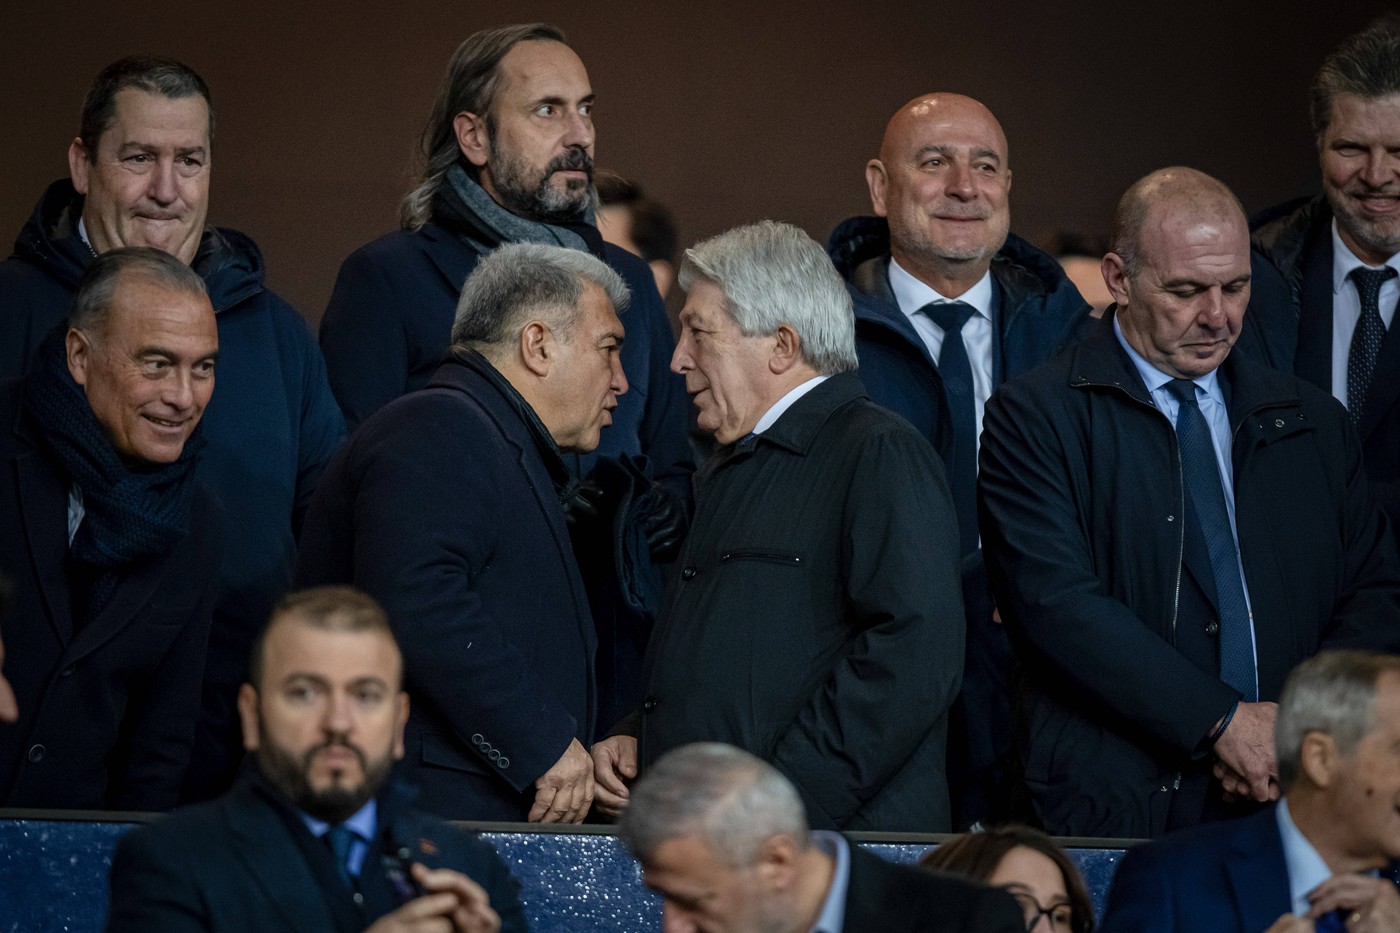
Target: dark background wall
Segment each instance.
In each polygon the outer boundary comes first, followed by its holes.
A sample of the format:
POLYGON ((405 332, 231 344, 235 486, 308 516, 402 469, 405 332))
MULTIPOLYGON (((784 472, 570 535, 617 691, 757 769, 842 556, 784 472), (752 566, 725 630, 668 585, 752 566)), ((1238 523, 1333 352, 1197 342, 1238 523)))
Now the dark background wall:
POLYGON ((411 180, 415 142, 450 54, 463 37, 482 27, 536 19, 560 24, 584 59, 597 95, 598 163, 641 182, 676 211, 684 242, 767 216, 796 222, 820 240, 844 216, 869 210, 862 165, 876 151, 885 120, 901 103, 925 90, 957 90, 980 98, 1000 117, 1011 143, 1013 229, 1034 238, 1056 227, 1106 229, 1116 198, 1131 181, 1153 168, 1184 162, 1217 175, 1232 185, 1250 211, 1316 189, 1316 171, 1304 100, 1309 77, 1328 50, 1387 6, 1370 0, 1280 2, 1097 3, 777 0, 629 3, 293 2, 76 2, 7 3, 0 27, 0 241, 5 252, 47 182, 66 174, 65 154, 87 84, 106 63, 142 50, 183 58, 210 81, 219 115, 211 220, 251 233, 266 253, 271 284, 316 322, 344 255, 395 224, 397 201, 411 180))

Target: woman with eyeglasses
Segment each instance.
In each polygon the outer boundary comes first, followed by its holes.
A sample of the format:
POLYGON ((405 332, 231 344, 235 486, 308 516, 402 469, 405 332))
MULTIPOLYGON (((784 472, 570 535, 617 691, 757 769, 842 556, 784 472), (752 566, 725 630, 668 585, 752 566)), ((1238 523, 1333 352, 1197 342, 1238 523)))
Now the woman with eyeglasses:
POLYGON ((985 884, 1008 890, 1022 907, 1028 933, 1093 933, 1093 905, 1079 872, 1064 851, 1045 833, 1027 826, 1012 824, 988 830, 966 834, 931 850, 920 859, 921 866, 967 877, 985 884))

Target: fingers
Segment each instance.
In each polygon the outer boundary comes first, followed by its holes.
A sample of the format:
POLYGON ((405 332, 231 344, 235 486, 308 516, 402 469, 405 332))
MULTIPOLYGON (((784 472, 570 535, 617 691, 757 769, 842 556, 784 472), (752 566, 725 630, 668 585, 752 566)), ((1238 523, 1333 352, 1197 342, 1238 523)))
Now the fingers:
POLYGON ((18 705, 12 689, 4 677, 0 674, 0 721, 12 723, 18 721, 18 705))
POLYGON ((1334 876, 1308 894, 1311 905, 1309 916, 1315 919, 1335 910, 1356 911, 1365 915, 1383 894, 1394 893, 1395 885, 1387 879, 1377 878, 1356 874, 1343 874, 1334 876), (1387 887, 1393 890, 1386 891, 1387 887))
POLYGON ((450 916, 453 930, 457 933, 496 933, 500 927, 500 917, 490 906, 489 897, 484 889, 467 875, 450 869, 430 869, 416 862, 412 867, 413 876, 424 889, 431 892, 448 892, 457 895, 457 904, 450 916))
POLYGON ((593 805, 593 811, 603 817, 611 821, 616 821, 628 804, 627 796, 621 796, 609 793, 601 784, 596 787, 593 805))
POLYGON ((543 787, 537 790, 534 802, 527 816, 527 821, 531 823, 548 823, 557 821, 557 817, 550 818, 553 802, 558 790, 552 787, 543 787))

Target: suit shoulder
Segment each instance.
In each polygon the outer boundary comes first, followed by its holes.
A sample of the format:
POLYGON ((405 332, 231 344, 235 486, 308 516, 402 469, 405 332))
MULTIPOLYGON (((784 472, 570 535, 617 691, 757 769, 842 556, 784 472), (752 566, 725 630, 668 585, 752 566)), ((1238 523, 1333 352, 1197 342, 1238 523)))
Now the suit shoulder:
POLYGON ((372 240, 351 253, 344 262, 344 266, 378 266, 393 268, 407 261, 414 261, 427 252, 435 242, 445 235, 445 231, 430 224, 417 230, 401 229, 392 231, 372 240))
POLYGON ((160 860, 185 858, 195 853, 221 849, 226 833, 223 802, 216 800, 179 809, 152 822, 132 829, 119 839, 114 859, 119 860, 129 856, 160 860))

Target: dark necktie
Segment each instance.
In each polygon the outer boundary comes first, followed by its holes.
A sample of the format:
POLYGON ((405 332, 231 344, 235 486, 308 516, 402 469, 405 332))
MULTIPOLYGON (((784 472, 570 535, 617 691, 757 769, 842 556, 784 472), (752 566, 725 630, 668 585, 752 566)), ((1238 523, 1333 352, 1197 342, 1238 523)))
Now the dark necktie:
POLYGON ((1346 933, 1345 917, 1351 912, 1338 909, 1327 913, 1317 918, 1315 922, 1316 933, 1346 933))
POLYGON ((1376 362, 1386 331, 1379 309, 1379 295, 1382 285, 1397 274, 1395 269, 1389 267, 1379 270, 1358 267, 1349 274, 1354 283, 1361 301, 1361 314, 1355 329, 1349 352, 1347 374, 1347 405, 1349 417, 1353 425, 1359 429, 1376 362))
POLYGON ((1201 527, 1216 584, 1218 608, 1220 613, 1220 672, 1222 680, 1241 692, 1245 701, 1257 701, 1257 688, 1249 616, 1239 566, 1239 558, 1227 511, 1223 487, 1208 423, 1197 405, 1194 382, 1183 379, 1172 379, 1166 386, 1179 403, 1175 428, 1178 440, 1184 482, 1201 527))
POLYGON ((322 838, 334 857, 337 868, 343 881, 350 887, 354 886, 350 869, 349 856, 354 843, 358 837, 353 830, 342 824, 328 828, 322 838))
POLYGON ((949 406, 953 430, 953 451, 950 480, 958 519, 963 553, 974 550, 978 541, 975 499, 976 479, 976 447, 977 433, 973 376, 968 353, 961 331, 975 310, 970 304, 955 301, 930 303, 921 309, 944 333, 937 365, 949 406))

